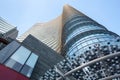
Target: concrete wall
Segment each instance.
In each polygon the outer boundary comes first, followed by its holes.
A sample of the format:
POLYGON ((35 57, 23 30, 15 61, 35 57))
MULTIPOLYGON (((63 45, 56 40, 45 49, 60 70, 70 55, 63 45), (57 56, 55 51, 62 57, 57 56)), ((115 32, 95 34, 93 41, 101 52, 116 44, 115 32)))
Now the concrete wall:
POLYGON ((40 76, 44 75, 44 74, 47 70, 51 68, 56 64, 62 60, 63 60, 63 57, 60 55, 56 53, 58 52, 56 52, 46 45, 35 38, 33 36, 29 35, 23 42, 22 45, 23 45, 28 48, 39 56, 39 58, 36 65, 34 71, 33 69, 33 73, 31 77, 31 80, 38 80, 40 76))

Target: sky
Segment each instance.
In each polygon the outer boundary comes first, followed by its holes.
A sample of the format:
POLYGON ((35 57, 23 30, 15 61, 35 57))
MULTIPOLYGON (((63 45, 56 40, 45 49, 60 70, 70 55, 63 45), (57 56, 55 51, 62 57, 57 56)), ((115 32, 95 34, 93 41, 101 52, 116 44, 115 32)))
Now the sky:
POLYGON ((0 3, 0 16, 6 20, 9 23, 15 26, 16 26, 19 31, 19 36, 29 29, 31 27, 36 23, 41 22, 39 23, 47 22, 51 20, 56 18, 57 16, 61 15, 61 14, 63 10, 63 6, 66 4, 68 4, 72 6, 78 10, 85 14, 94 20, 103 25, 109 30, 114 32, 120 35, 120 0, 1 0, 0 3))

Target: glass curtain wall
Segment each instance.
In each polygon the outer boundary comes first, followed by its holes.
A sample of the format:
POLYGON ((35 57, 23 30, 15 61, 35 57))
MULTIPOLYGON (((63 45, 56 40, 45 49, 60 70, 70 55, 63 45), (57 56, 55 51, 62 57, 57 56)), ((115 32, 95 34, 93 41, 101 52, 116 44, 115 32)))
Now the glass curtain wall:
POLYGON ((28 77, 30 77, 36 63, 38 58, 38 56, 34 53, 29 50, 23 46, 20 46, 19 49, 16 50, 4 64, 8 67, 14 69, 14 70, 23 74, 28 77))

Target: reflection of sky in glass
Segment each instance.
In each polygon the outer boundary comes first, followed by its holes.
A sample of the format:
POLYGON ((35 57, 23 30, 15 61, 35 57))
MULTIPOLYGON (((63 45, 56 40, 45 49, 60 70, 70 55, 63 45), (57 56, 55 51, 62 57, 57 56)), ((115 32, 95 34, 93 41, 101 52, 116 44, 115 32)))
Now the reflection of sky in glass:
POLYGON ((24 64, 29 55, 30 55, 31 51, 30 51, 24 47, 22 45, 12 56, 11 58, 18 62, 22 64, 24 64))
POLYGON ((38 56, 36 54, 32 53, 26 64, 31 67, 34 68, 34 66, 38 58, 38 56))

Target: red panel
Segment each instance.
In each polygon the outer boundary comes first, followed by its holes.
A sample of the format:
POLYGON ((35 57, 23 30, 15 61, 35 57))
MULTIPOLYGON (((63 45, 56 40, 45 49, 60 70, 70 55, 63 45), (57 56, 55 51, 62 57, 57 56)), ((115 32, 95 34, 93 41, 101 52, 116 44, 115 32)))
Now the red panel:
POLYGON ((3 65, 0 65, 0 80, 28 80, 30 79, 21 74, 3 65))

